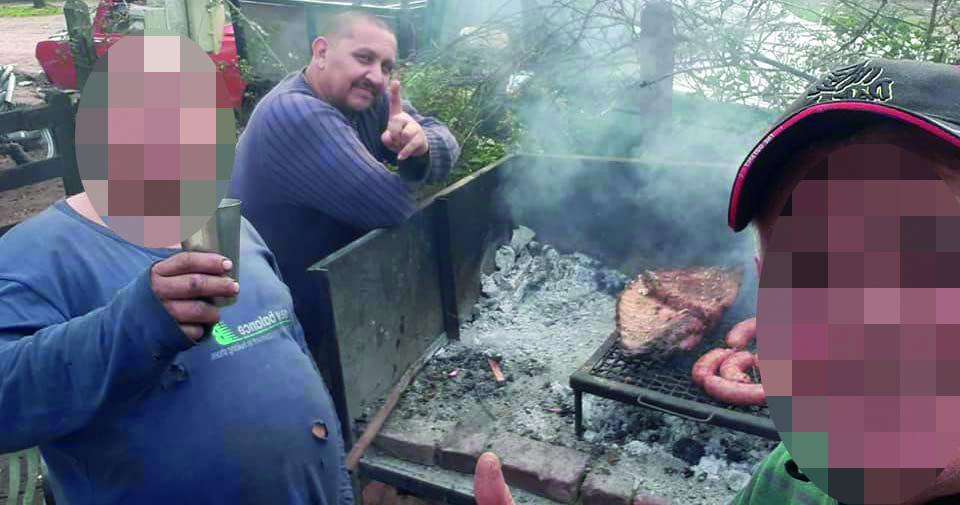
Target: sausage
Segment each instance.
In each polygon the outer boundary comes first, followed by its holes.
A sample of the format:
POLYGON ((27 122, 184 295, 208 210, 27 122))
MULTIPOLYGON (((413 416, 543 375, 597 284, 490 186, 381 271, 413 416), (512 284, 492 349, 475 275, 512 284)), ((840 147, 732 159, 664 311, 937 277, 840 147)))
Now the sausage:
POLYGON ((720 366, 719 373, 720 377, 737 382, 744 383, 753 383, 752 377, 744 372, 756 365, 756 356, 752 353, 748 351, 740 351, 732 354, 727 357, 720 366))
POLYGON ((754 337, 756 333, 756 318, 754 317, 740 322, 733 326, 726 335, 725 340, 727 346, 736 350, 744 349, 754 337))
POLYGON ((692 368, 691 374, 692 382, 699 386, 703 386, 705 379, 710 376, 714 376, 723 361, 734 352, 732 349, 720 348, 716 348, 706 353, 695 362, 692 368))
POLYGON ((732 381, 716 375, 710 375, 705 378, 703 386, 706 391, 711 397, 724 402, 736 405, 761 405, 766 402, 762 384, 746 384, 732 381))

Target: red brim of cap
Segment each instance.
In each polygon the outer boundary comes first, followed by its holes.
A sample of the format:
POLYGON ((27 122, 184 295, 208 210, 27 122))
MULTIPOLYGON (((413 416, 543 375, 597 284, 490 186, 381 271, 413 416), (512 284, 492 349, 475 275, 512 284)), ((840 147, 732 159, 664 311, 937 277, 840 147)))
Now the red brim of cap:
POLYGON ((810 106, 791 116, 775 127, 761 140, 742 164, 733 183, 728 210, 728 224, 733 230, 738 232, 745 228, 753 218, 754 211, 748 188, 748 179, 752 186, 760 178, 768 178, 772 173, 757 175, 769 164, 783 158, 783 140, 789 130, 791 134, 809 132, 822 138, 841 134, 833 128, 830 134, 824 133, 824 127, 828 125, 847 129, 849 134, 850 124, 857 122, 864 124, 862 118, 879 115, 912 125, 937 137, 960 149, 960 126, 955 127, 893 107, 876 103, 857 101, 839 101, 810 106), (850 121, 851 116, 861 116, 861 121, 850 121), (844 117, 849 121, 844 124, 844 117))

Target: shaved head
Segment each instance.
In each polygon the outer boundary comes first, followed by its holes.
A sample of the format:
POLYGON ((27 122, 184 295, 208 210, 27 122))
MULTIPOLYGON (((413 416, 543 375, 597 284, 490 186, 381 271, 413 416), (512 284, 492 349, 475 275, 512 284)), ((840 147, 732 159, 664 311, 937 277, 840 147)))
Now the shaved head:
POLYGON ((321 24, 319 35, 324 37, 331 41, 341 38, 350 34, 355 25, 361 22, 365 22, 384 30, 392 34, 394 33, 389 24, 383 20, 373 15, 364 12, 351 10, 338 13, 324 20, 321 24))

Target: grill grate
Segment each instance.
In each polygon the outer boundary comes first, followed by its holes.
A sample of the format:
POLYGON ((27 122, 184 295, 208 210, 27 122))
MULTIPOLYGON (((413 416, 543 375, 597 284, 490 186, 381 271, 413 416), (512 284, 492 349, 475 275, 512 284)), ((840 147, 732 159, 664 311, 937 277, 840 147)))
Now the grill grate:
MULTIPOLYGON (((716 401, 691 382, 690 373, 692 363, 689 359, 639 359, 626 357, 617 345, 610 345, 604 354, 590 370, 590 374, 598 378, 615 381, 678 398, 763 417, 769 419, 769 412, 766 405, 754 406, 734 406, 716 401)), ((748 372, 756 383, 760 378, 754 369, 748 372)))
MULTIPOLYGON (((583 434, 582 397, 583 392, 634 405, 638 405, 694 420, 717 425, 775 440, 779 438, 771 419, 767 405, 753 406, 739 406, 722 403, 710 397, 700 388, 691 382, 690 371, 695 360, 705 352, 706 342, 690 353, 681 353, 665 358, 655 358, 651 356, 626 357, 616 344, 616 332, 607 339, 587 362, 570 377, 570 386, 575 391, 577 435, 583 434)), ((754 369, 750 373, 754 381, 759 381, 759 376, 754 369)))

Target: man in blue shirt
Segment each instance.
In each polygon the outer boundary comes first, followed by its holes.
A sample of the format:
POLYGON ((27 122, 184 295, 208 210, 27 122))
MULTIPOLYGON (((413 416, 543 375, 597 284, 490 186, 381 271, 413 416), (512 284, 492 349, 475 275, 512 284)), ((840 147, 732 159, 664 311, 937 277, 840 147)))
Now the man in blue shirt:
POLYGON ((332 17, 322 35, 312 43, 312 61, 303 71, 290 74, 259 102, 240 138, 228 195, 243 201, 243 214, 258 230, 278 259, 280 270, 299 308, 302 296, 312 289, 304 284, 304 271, 312 264, 373 229, 401 224, 417 210, 409 185, 444 179, 459 155, 459 146, 449 130, 439 121, 419 115, 411 105, 401 101, 399 82, 388 82, 396 60, 397 38, 381 20, 367 15, 349 12, 332 17), (388 171, 384 163, 397 164, 398 173, 388 171))
MULTIPOLYGON (((240 242, 241 271, 239 284, 224 275, 233 266, 219 254, 183 253, 176 248, 148 248, 128 242, 109 229, 83 193, 58 202, 0 239, 0 454, 39 445, 50 471, 50 478, 57 502, 70 504, 191 503, 350 505, 354 501, 338 421, 329 395, 305 345, 302 329, 293 313, 289 292, 277 275, 276 261, 252 226, 244 220, 240 242), (236 296, 236 303, 219 309, 203 300, 219 296, 236 296), (203 326, 212 326, 212 338, 204 338, 203 326)), ((512 505, 497 458, 485 454, 477 468, 475 491, 479 505, 512 505)))
POLYGON ((219 255, 146 248, 126 241, 104 225, 84 193, 59 202, 0 238, 0 454, 38 445, 48 465, 57 500, 70 504, 153 503, 284 503, 341 504, 353 502, 350 479, 346 474, 340 429, 330 396, 308 353, 287 289, 278 276, 275 260, 255 230, 244 221, 240 243, 242 290, 224 274, 230 267, 219 255), (236 295, 236 304, 219 309, 202 299, 236 295), (202 325, 213 325, 213 338, 202 339, 202 325))

